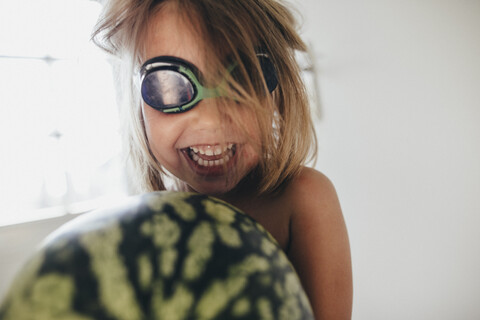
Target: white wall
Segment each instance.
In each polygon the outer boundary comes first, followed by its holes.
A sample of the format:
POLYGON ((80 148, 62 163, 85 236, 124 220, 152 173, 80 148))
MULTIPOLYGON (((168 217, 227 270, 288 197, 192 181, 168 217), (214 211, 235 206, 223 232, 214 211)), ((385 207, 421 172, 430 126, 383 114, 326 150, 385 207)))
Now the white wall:
POLYGON ((337 187, 350 233, 354 273, 354 320, 394 319, 480 319, 480 53, 480 0, 407 0, 403 1, 367 0, 354 1, 338 0, 293 0, 304 17, 303 35, 314 47, 320 82, 322 116, 318 126, 320 149, 317 167, 328 175, 337 187))
POLYGON ((19 224, 0 227, 0 303, 11 285, 14 278, 25 263, 37 248, 45 237, 58 227, 77 216, 69 214, 60 217, 19 224))

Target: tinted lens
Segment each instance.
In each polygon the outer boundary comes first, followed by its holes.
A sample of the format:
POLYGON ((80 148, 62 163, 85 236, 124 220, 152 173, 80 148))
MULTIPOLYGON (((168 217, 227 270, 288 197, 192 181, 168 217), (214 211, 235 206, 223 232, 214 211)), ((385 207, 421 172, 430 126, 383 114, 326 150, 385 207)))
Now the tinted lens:
POLYGON ((262 54, 258 54, 257 57, 259 60, 263 75, 269 92, 273 92, 273 91, 276 87, 278 83, 278 81, 275 68, 272 61, 269 59, 267 55, 262 54))
MULTIPOLYGON (((257 57, 263 74, 263 78, 265 81, 269 92, 273 92, 277 85, 278 81, 275 68, 273 63, 270 59, 267 54, 259 53, 258 52, 257 57)), ((259 84, 258 81, 261 81, 261 78, 257 78, 250 74, 248 80, 243 76, 239 67, 237 67, 231 71, 232 77, 241 85, 246 85, 246 81, 249 81, 254 84, 255 87, 258 87, 257 92, 262 93, 263 89, 263 85, 259 84)), ((243 62, 248 73, 250 70, 254 70, 254 66, 248 63, 246 59, 243 59, 243 62)))
POLYGON ((182 106, 191 101, 194 97, 195 91, 189 79, 180 73, 172 70, 160 69, 147 74, 143 80, 141 89, 142 97, 147 104, 157 109, 165 109, 182 106))

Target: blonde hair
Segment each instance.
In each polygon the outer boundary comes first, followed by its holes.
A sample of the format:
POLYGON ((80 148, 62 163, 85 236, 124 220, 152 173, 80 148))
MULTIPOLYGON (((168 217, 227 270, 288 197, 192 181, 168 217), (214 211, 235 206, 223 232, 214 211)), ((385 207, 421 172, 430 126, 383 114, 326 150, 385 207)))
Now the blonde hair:
MULTIPOLYGON (((302 166, 309 160, 314 160, 316 156, 317 142, 311 118, 307 95, 300 74, 300 70, 295 58, 295 50, 306 51, 306 46, 295 30, 295 21, 291 13, 284 4, 277 0, 240 0, 236 1, 212 0, 108 0, 93 33, 92 39, 101 48, 118 58, 117 76, 120 87, 119 103, 124 126, 124 136, 130 161, 141 191, 164 190, 164 170, 153 155, 149 147, 142 115, 141 98, 133 80, 133 75, 142 61, 143 46, 149 25, 155 15, 166 2, 175 3, 179 13, 186 17, 185 21, 192 24, 193 30, 198 30, 212 64, 217 67, 227 51, 237 58, 243 58, 261 74, 261 70, 255 54, 259 47, 266 51, 275 65, 279 84, 271 97, 258 97, 253 89, 253 80, 264 83, 262 79, 247 80, 247 86, 243 88, 230 79, 239 95, 238 99, 255 113, 261 144, 258 149, 260 160, 258 166, 252 171, 259 183, 257 193, 268 194, 277 191, 284 183, 298 174, 302 166)), ((244 79, 250 79, 245 66, 241 64, 240 69, 244 79)), ((208 68, 215 71, 220 68, 208 68)))

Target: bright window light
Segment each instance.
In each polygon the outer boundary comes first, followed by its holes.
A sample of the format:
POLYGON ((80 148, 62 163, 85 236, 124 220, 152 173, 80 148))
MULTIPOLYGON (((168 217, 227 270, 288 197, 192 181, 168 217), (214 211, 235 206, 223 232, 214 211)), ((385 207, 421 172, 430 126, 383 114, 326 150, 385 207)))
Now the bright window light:
POLYGON ((103 201, 125 196, 127 191, 123 162, 120 156, 120 146, 119 127, 111 69, 104 54, 90 42, 90 35, 100 10, 99 3, 87 0, 36 0, 32 1, 0 1, 0 226, 64 214, 90 210, 103 201))

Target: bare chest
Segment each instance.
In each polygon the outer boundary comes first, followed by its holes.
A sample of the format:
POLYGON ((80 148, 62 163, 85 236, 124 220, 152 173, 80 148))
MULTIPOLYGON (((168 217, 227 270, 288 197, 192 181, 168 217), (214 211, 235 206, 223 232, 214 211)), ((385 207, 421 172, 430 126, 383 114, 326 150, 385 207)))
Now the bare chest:
POLYGON ((269 201, 255 200, 247 204, 238 207, 263 226, 277 241, 283 250, 287 250, 290 237, 290 219, 291 213, 288 206, 287 206, 280 201, 269 201))

